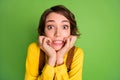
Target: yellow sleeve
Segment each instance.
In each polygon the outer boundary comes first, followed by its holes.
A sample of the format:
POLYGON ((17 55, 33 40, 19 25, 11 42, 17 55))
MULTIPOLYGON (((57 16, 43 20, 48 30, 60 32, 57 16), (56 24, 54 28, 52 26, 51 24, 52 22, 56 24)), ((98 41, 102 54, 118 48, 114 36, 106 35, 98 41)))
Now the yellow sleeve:
POLYGON ((38 80, 53 80, 54 76, 54 67, 51 66, 47 64, 45 64, 44 68, 43 68, 41 76, 39 76, 38 80))
POLYGON ((55 80, 68 80, 69 78, 67 70, 66 64, 62 64, 62 65, 55 67, 55 74, 56 72, 55 80))
POLYGON ((82 73, 83 59, 84 55, 82 49, 77 47, 77 49, 76 47, 74 53, 76 54, 74 55, 72 65, 71 64, 71 69, 69 73, 70 80, 82 80, 82 73))
POLYGON ((25 79, 23 80, 53 80, 54 74, 54 68, 50 66, 47 64, 45 64, 44 69, 43 67, 42 73, 43 74, 39 75, 39 70, 38 72, 39 68, 39 63, 40 49, 36 43, 32 43, 28 48, 28 52, 26 60, 26 66, 25 79))
POLYGON ((83 58, 83 51, 79 48, 76 47, 74 53, 73 62, 72 60, 71 69, 68 74, 67 69, 67 68, 65 64, 58 66, 55 68, 55 74, 56 72, 55 80, 82 80, 82 72, 83 58))

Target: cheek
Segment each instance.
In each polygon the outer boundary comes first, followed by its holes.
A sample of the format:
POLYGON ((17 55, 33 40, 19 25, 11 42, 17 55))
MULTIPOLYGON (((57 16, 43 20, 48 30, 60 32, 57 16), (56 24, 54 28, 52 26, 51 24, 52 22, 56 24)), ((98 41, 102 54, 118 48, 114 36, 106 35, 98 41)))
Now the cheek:
POLYGON ((44 32, 45 34, 45 36, 49 36, 49 32, 46 28, 44 32))
POLYGON ((63 31, 63 36, 66 37, 70 36, 70 31, 65 31, 64 33, 63 31))
POLYGON ((53 31, 45 30, 45 36, 51 38, 52 38, 53 34, 53 31))

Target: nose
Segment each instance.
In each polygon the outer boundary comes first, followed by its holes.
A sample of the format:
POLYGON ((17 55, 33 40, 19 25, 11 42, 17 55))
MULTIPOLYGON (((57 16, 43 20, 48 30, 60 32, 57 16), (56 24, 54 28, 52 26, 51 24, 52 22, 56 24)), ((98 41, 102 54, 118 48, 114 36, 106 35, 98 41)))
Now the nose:
POLYGON ((61 33, 60 29, 57 28, 55 32, 55 36, 58 37, 62 34, 61 33))

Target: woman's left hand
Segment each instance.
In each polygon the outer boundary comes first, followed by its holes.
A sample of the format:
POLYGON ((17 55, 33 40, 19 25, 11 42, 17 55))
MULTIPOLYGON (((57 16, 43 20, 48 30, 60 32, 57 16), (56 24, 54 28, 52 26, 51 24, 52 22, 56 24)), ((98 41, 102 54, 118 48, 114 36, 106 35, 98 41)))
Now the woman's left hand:
POLYGON ((58 51, 57 52, 56 56, 57 62, 56 60, 56 65, 59 65, 64 63, 64 57, 65 53, 66 53, 73 47, 75 42, 77 38, 77 36, 70 36, 64 40, 66 41, 66 42, 63 48, 58 51))

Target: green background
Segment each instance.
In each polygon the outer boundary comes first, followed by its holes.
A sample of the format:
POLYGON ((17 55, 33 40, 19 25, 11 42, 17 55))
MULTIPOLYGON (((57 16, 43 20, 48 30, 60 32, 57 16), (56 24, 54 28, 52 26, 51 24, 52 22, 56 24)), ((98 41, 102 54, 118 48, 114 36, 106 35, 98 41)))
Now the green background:
POLYGON ((62 4, 66 6, 68 8, 75 14, 78 26, 79 29, 81 33, 81 37, 77 40, 76 45, 80 47, 84 50, 85 58, 84 56, 83 76, 83 80, 120 80, 120 28, 120 0, 0 0, 0 80, 22 80, 24 79, 25 67, 25 62, 27 51, 27 49, 28 45, 32 42, 37 41, 37 30, 39 19, 41 14, 45 9, 57 4, 62 4))

